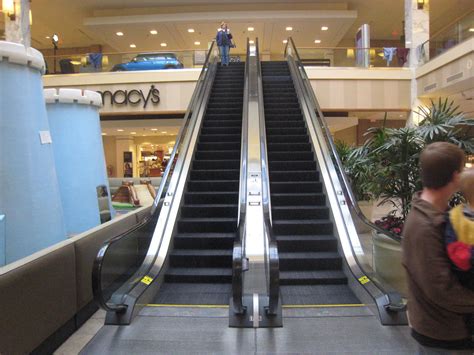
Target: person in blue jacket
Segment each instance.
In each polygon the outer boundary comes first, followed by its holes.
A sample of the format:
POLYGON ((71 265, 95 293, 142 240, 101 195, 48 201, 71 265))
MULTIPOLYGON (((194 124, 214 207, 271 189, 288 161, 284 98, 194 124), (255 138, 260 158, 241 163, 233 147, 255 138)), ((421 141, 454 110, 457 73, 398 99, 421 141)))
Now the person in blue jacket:
POLYGON ((224 66, 224 65, 228 66, 229 64, 229 49, 232 43, 232 36, 225 22, 222 22, 220 27, 217 32, 216 37, 216 42, 219 48, 221 59, 221 65, 224 66))

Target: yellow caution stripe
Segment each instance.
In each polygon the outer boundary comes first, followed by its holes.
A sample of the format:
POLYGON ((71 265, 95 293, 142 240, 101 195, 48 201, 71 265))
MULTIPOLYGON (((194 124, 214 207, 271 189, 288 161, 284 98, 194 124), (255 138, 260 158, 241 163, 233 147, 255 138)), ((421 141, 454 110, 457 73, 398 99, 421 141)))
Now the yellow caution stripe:
POLYGON ((281 307, 286 308, 324 308, 353 307, 364 307, 367 305, 365 304, 318 304, 316 305, 284 305, 281 307))
POLYGON ((182 304, 147 304, 144 306, 153 307, 165 307, 184 308, 229 308, 229 306, 227 305, 210 305, 182 304))

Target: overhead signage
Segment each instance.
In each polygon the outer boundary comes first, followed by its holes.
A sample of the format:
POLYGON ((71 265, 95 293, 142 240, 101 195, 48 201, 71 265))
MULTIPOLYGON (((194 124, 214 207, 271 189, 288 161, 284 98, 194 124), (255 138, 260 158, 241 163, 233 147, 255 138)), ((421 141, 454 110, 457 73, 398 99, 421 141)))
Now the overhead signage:
POLYGON ((149 91, 145 94, 143 90, 132 89, 132 90, 101 91, 97 91, 102 97, 102 104, 110 103, 111 106, 118 105, 130 105, 135 106, 143 104, 144 110, 148 105, 150 103, 156 106, 160 101, 160 93, 158 89, 156 89, 154 85, 151 85, 149 91))

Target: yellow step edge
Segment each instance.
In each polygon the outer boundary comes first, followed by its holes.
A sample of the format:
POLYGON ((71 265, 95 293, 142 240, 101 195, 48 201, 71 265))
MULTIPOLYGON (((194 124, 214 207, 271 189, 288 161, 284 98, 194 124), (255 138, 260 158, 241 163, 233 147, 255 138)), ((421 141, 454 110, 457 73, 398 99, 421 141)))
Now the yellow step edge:
MULTIPOLYGON (((314 304, 312 305, 283 305, 282 308, 321 308, 354 307, 365 307, 367 304, 314 304)), ((229 308, 229 305, 207 305, 185 304, 147 304, 143 306, 152 307, 164 307, 185 308, 229 308)))

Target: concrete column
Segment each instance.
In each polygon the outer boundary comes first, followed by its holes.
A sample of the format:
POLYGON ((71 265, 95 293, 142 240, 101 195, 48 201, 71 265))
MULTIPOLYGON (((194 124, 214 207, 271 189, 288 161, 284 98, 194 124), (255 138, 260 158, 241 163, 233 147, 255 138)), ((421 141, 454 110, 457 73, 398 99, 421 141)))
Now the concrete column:
POLYGON ((31 46, 31 37, 30 14, 30 0, 15 0, 15 14, 12 16, 5 16, 5 31, 6 41, 23 44, 27 48, 31 46))
POLYGON ((417 0, 405 0, 405 44, 406 48, 410 48, 409 59, 409 65, 412 71, 413 75, 411 83, 411 104, 412 112, 406 124, 410 126, 418 123, 418 118, 416 114, 418 106, 420 106, 421 102, 417 97, 417 85, 415 75, 415 69, 421 65, 427 60, 429 52, 429 46, 427 42, 424 47, 424 51, 421 51, 421 45, 429 39, 429 10, 430 0, 424 0, 423 9, 418 9, 418 5, 417 0))

